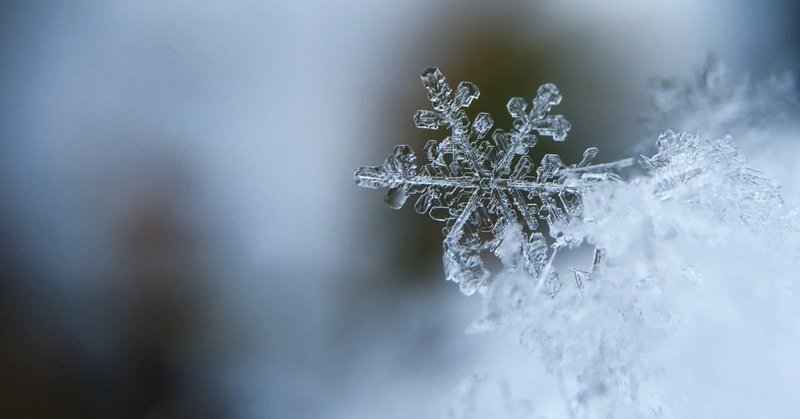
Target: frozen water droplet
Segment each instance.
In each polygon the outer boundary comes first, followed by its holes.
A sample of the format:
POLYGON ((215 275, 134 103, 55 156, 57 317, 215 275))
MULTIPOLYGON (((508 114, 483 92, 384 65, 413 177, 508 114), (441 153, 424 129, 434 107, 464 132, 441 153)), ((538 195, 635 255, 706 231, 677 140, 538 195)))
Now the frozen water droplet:
POLYGON ((385 201, 388 206, 394 209, 400 209, 404 204, 408 198, 408 189, 406 185, 403 185, 396 187, 389 190, 385 198, 385 201))

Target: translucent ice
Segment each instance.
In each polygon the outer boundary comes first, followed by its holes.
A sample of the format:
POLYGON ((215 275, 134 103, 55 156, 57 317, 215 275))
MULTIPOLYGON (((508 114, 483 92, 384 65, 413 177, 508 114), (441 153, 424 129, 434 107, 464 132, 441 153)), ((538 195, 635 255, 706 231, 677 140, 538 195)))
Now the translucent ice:
POLYGON ((570 124, 562 115, 549 115, 551 108, 561 103, 562 97, 555 84, 542 85, 530 103, 522 98, 511 98, 506 107, 513 120, 513 130, 495 130, 490 140, 484 139, 495 122, 488 113, 479 113, 472 122, 464 109, 480 96, 479 88, 470 82, 461 82, 454 91, 437 68, 428 68, 420 75, 433 109, 416 111, 413 120, 417 127, 427 129, 447 128, 450 132, 446 139, 428 141, 424 150, 428 162, 418 169, 415 155, 409 146, 397 146, 383 165, 357 169, 354 179, 359 186, 389 189, 385 202, 392 208, 401 208, 410 196, 418 195, 414 204, 415 210, 445 224, 444 253, 443 258, 447 279, 459 284, 462 291, 469 295, 486 289, 490 276, 482 260, 482 253, 493 252, 499 256, 506 269, 522 269, 537 278, 547 293, 555 295, 561 286, 557 273, 550 266, 558 247, 550 245, 544 235, 537 232, 543 219, 549 226, 550 235, 557 241, 560 234, 555 225, 564 226, 570 217, 580 215, 580 194, 599 179, 616 179, 608 172, 632 164, 630 160, 593 166, 588 163, 597 153, 596 147, 586 150, 580 163, 566 166, 558 155, 547 154, 537 168, 529 155, 541 135, 561 142, 566 139, 570 124), (497 250, 502 242, 516 244, 517 253, 497 250))

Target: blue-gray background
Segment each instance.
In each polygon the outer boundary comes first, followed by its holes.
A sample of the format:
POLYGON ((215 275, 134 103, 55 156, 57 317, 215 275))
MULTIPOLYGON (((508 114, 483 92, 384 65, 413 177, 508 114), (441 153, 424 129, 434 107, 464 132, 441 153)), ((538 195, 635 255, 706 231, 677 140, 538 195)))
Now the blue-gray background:
POLYGON ((639 117, 648 109, 648 79, 657 76, 691 76, 712 52, 731 66, 756 75, 798 67, 798 7, 793 1, 528 1, 280 2, 260 1, 3 1, 0 11, 0 417, 142 418, 147 417, 312 418, 437 417, 457 381, 491 356, 513 350, 492 348, 492 337, 463 334, 479 308, 442 279, 439 226, 407 208, 397 213, 384 207, 380 193, 357 189, 351 179, 355 167, 381 163, 394 144, 409 143, 417 150, 437 133, 414 130, 409 115, 426 104, 417 74, 426 66, 439 65, 451 81, 472 80, 484 92, 473 108, 492 111, 500 125, 509 125, 501 107, 510 95, 532 96, 540 82, 557 82, 566 98, 559 109, 574 125, 562 155, 596 144, 602 161, 634 154, 650 141, 639 117))

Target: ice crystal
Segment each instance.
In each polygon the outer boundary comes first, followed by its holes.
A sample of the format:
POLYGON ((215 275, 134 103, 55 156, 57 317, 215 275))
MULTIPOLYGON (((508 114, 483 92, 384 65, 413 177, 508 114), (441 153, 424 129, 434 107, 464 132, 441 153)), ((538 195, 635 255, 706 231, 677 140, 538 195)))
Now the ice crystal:
POLYGON ((559 279, 551 263, 559 249, 577 244, 576 240, 561 231, 571 218, 579 216, 582 210, 581 195, 595 183, 619 178, 611 171, 630 165, 631 159, 605 164, 589 164, 599 151, 594 147, 587 149, 579 163, 567 166, 557 154, 545 154, 537 167, 529 154, 541 137, 549 137, 556 141, 564 141, 570 128, 569 122, 561 115, 551 115, 550 110, 561 102, 562 96, 554 84, 543 84, 530 103, 521 97, 511 98, 506 107, 514 122, 510 130, 495 129, 489 137, 494 120, 488 113, 480 113, 471 121, 465 110, 480 94, 478 87, 470 82, 461 82, 453 91, 438 68, 428 68, 420 75, 433 109, 416 111, 413 120, 417 127, 432 130, 444 128, 450 131, 441 141, 430 140, 424 148, 427 163, 418 168, 413 150, 407 145, 398 145, 381 166, 363 167, 354 172, 355 181, 359 186, 388 189, 386 204, 398 210, 411 196, 418 196, 413 209, 444 223, 443 260, 447 279, 459 284, 461 291, 468 295, 486 290, 490 276, 482 258, 482 253, 491 252, 498 256, 507 271, 523 270, 539 280, 541 290, 552 296, 559 291, 559 279), (551 239, 545 238, 541 221, 547 225, 551 239))
MULTIPOLYGON (((649 171, 652 191, 660 201, 677 200, 686 205, 690 205, 694 211, 710 214, 717 224, 725 224, 757 232, 754 238, 765 239, 764 246, 772 248, 774 253, 784 253, 787 249, 775 245, 786 241, 788 235, 798 234, 796 214, 786 207, 779 186, 761 172, 751 167, 730 136, 715 140, 701 140, 697 135, 667 131, 660 136, 657 142, 658 152, 651 157, 642 157, 640 164, 649 171)), ((697 228, 696 233, 703 232, 707 237, 715 235, 705 229, 697 228)))
POLYGON ((782 185, 784 198, 795 203, 800 202, 800 189, 794 180, 800 178, 800 167, 792 162, 782 163, 783 157, 800 154, 800 148, 794 138, 800 127, 800 104, 796 74, 790 70, 758 78, 753 78, 729 69, 720 61, 710 56, 704 68, 691 78, 662 78, 651 81, 653 111, 646 117, 650 134, 654 135, 669 130, 697 133, 707 138, 719 138, 731 135, 738 148, 747 155, 751 165, 782 185))

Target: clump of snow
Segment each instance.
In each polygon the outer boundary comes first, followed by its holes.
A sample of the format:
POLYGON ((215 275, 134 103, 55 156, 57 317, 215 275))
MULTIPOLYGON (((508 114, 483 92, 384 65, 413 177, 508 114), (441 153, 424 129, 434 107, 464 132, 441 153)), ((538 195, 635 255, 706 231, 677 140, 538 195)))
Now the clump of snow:
POLYGON ((522 274, 504 274, 497 278, 487 294, 483 316, 476 326, 482 329, 498 328, 516 333, 522 343, 540 355, 560 384, 565 418, 637 417, 792 417, 800 413, 791 390, 800 384, 800 362, 795 351, 800 338, 800 325, 791 320, 799 315, 796 280, 800 261, 800 235, 797 212, 786 208, 775 185, 749 166, 730 138, 707 142, 692 134, 665 132, 658 141, 658 153, 641 161, 646 173, 627 182, 611 182, 597 186, 583 195, 583 218, 591 222, 574 221, 565 231, 602 249, 603 256, 587 282, 565 285, 555 297, 538 291, 535 280, 522 274))

